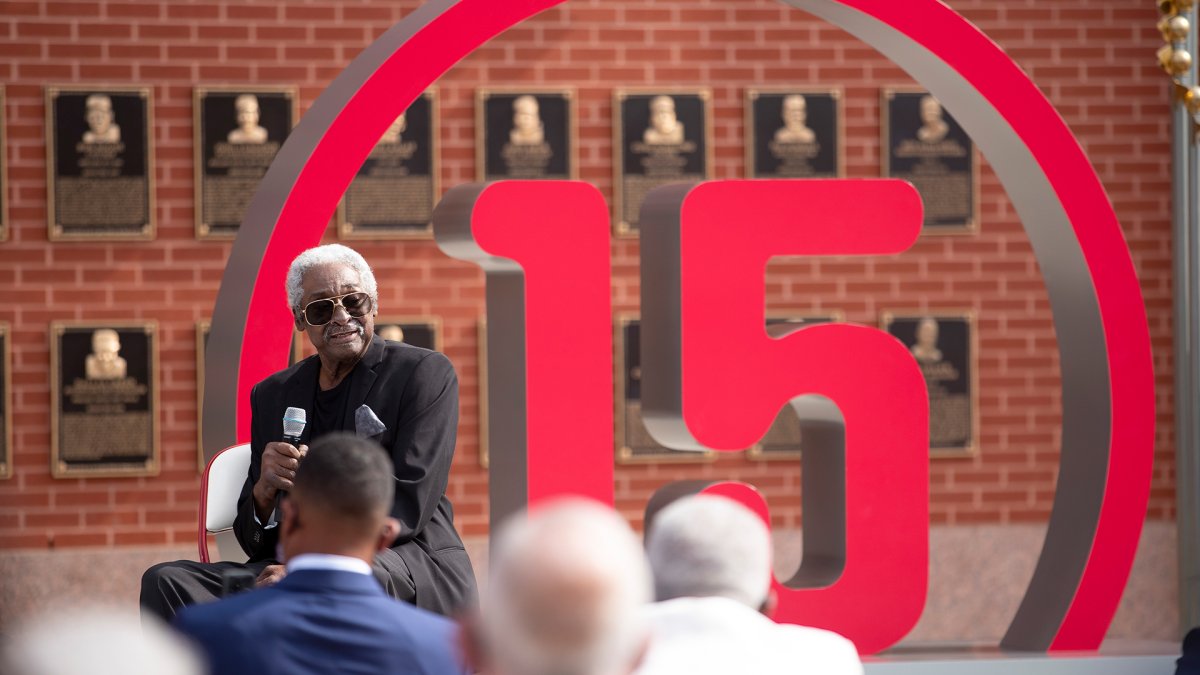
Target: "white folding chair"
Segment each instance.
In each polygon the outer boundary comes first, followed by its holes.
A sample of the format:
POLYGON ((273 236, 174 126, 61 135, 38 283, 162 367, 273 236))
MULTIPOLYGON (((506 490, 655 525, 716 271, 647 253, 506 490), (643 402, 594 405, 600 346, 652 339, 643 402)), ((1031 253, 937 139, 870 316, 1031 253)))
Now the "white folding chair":
POLYGON ((244 443, 229 447, 216 454, 208 463, 202 476, 197 539, 200 561, 211 562, 208 547, 207 535, 212 534, 216 535, 217 550, 220 560, 243 562, 248 559, 235 537, 232 528, 237 512, 237 501, 246 480, 251 457, 250 444, 244 443))

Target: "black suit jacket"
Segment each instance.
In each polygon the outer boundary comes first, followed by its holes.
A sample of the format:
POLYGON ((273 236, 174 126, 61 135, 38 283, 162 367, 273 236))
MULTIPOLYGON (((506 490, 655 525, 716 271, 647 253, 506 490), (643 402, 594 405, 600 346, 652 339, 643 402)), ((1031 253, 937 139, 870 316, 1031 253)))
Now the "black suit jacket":
MULTIPOLYGON (((388 451, 395 469, 396 493, 391 513, 403 526, 391 548, 376 557, 376 575, 393 596, 446 615, 474 601, 475 581, 471 564, 453 524, 453 509, 445 493, 456 440, 458 413, 458 379, 448 359, 440 353, 374 337, 367 351, 350 375, 349 405, 342 430, 355 433, 355 410, 366 404, 388 429, 372 437, 388 451)), ((252 489, 261 474, 261 459, 266 443, 283 439, 282 417, 288 406, 312 410, 318 385, 319 357, 314 355, 258 383, 252 391, 251 464, 240 498, 234 532, 252 562, 275 558, 278 528, 263 528, 255 519, 252 489)), ((301 443, 311 443, 310 428, 306 427, 301 443)))

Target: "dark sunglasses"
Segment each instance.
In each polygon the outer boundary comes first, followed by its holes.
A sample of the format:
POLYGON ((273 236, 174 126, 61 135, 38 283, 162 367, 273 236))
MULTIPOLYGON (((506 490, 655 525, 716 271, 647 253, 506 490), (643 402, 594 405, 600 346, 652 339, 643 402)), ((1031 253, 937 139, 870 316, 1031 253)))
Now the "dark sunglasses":
POLYGON ((324 325, 332 321, 336 306, 342 306, 351 317, 358 318, 370 312, 372 304, 369 295, 364 292, 355 292, 347 294, 315 300, 304 306, 302 310, 302 316, 308 325, 316 327, 324 325))

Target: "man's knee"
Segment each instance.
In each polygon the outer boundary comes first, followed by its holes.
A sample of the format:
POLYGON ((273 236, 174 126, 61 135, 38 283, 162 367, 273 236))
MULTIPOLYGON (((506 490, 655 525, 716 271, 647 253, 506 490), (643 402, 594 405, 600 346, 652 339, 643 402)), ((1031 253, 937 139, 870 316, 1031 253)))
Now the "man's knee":
POLYGON ((154 564, 142 574, 141 590, 144 597, 148 593, 157 593, 166 586, 176 586, 180 580, 188 576, 187 570, 177 561, 154 564))

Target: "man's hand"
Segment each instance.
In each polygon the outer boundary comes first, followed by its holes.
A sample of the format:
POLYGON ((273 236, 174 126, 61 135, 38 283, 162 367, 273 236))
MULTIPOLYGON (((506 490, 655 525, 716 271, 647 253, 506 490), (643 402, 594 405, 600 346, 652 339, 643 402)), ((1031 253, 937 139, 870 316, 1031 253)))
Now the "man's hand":
POLYGON ((282 564, 275 564, 265 567, 256 580, 256 588, 262 588, 274 585, 286 576, 286 567, 282 564))
POLYGON ((300 461, 307 452, 308 446, 303 444, 297 447, 285 442, 271 442, 266 445, 262 456, 260 477, 253 489, 256 513, 260 522, 266 523, 274 507, 277 493, 281 490, 291 490, 300 461))

